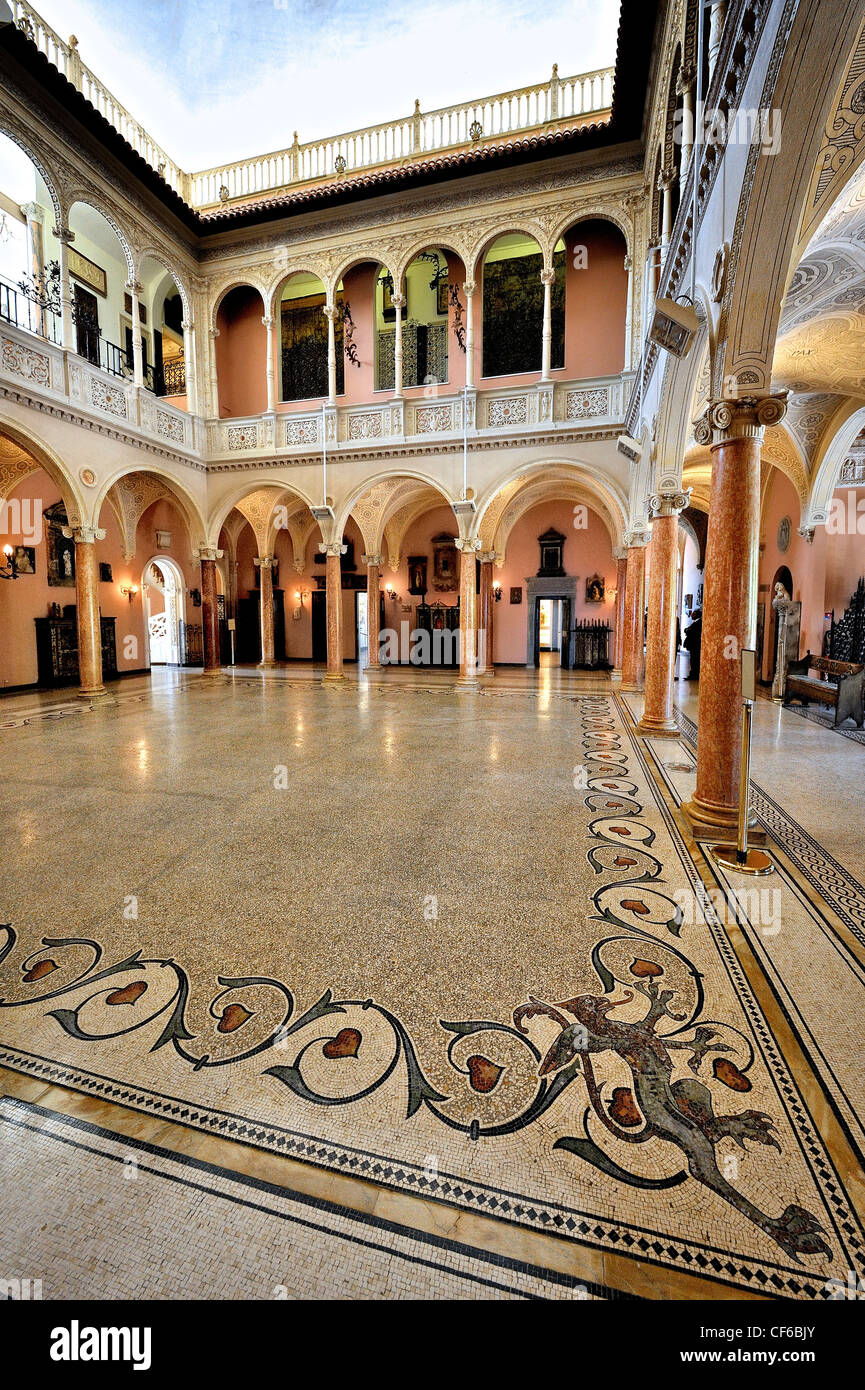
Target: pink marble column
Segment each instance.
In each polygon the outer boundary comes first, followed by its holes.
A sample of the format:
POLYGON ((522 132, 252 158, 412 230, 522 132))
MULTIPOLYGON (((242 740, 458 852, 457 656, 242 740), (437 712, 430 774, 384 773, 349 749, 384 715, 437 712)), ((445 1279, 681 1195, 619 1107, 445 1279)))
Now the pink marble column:
POLYGON ((643 533, 631 533, 628 538, 627 561, 623 623, 622 689, 637 690, 642 688, 644 669, 644 611, 646 546, 649 536, 643 533))
POLYGON ((480 563, 480 590, 478 610, 478 674, 488 678, 494 677, 494 608, 493 569, 495 558, 495 552, 484 552, 477 556, 480 563))
POLYGON ((678 519, 680 511, 689 503, 690 493, 672 492, 655 495, 651 500, 653 514, 649 567, 648 622, 647 633, 644 711, 638 727, 638 733, 657 736, 677 737, 679 732, 673 714, 673 683, 675 651, 678 543, 678 519))
POLYGON ((115 703, 103 685, 102 654, 96 540, 104 538, 105 532, 93 527, 82 526, 70 529, 75 542, 76 607, 78 646, 79 686, 78 697, 93 703, 115 703))
POLYGON ((479 541, 457 539, 456 546, 461 552, 460 591, 460 667, 459 682, 473 686, 476 682, 477 664, 477 628, 476 559, 479 541))
POLYGON ((203 631, 204 663, 203 675, 207 677, 219 677, 221 672, 218 607, 218 591, 216 567, 217 550, 200 548, 198 552, 201 566, 202 617, 203 631))
POLYGON ((261 659, 258 666, 269 668, 275 666, 275 648, 272 571, 273 556, 265 556, 259 560, 260 588, 260 615, 261 659))
POLYGON ((713 458, 705 571, 699 692, 697 780, 695 794, 682 808, 696 838, 732 842, 736 839, 742 735, 741 649, 755 646, 759 548, 760 491, 760 456, 764 427, 779 422, 786 410, 786 396, 734 401, 715 401, 694 430, 698 444, 712 444, 713 458))
POLYGON ((623 547, 615 547, 613 552, 617 564, 616 587, 616 596, 614 614, 614 664, 610 679, 616 683, 622 681, 622 673, 624 642, 624 628, 625 596, 627 565, 627 549, 623 547))
POLYGON ((328 681, 344 680, 342 642, 342 610, 341 557, 345 548, 341 542, 326 545, 326 621, 327 643, 327 669, 324 679, 328 681))
POLYGON ((380 669, 379 643, 380 625, 380 568, 382 560, 381 553, 361 557, 367 566, 367 621, 369 646, 367 669, 380 669))

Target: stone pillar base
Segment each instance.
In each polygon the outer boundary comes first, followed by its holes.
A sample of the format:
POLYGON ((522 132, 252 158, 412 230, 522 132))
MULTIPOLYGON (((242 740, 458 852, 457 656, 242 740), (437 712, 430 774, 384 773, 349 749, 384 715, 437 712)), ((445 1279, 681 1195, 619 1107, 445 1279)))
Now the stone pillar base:
POLYGON ((109 693, 103 686, 89 691, 81 690, 77 691, 77 698, 93 706, 105 707, 116 705, 117 701, 114 695, 109 693))
POLYGON ((328 671, 322 678, 323 683, 334 683, 344 681, 346 677, 343 671, 328 671))
POLYGON ((626 682, 620 678, 621 683, 620 686, 622 692, 633 693, 643 693, 644 689, 644 685, 628 682, 626 682))
MULTIPOLYGON (((709 805, 693 797, 690 801, 682 804, 681 811, 695 840, 726 844, 736 844, 738 839, 738 809, 719 805, 709 805)), ((766 832, 758 825, 755 814, 751 812, 748 824, 748 844, 766 844, 766 832)))
POLYGON ((458 687, 469 689, 477 689, 480 683, 480 676, 475 676, 461 675, 457 677, 455 684, 458 687))
POLYGON ((613 669, 610 673, 610 679, 612 683, 620 684, 622 681, 622 673, 621 669, 613 669))
POLYGON ((666 738, 679 738, 680 731, 674 720, 655 722, 641 719, 636 727, 636 733, 640 736, 666 738))
POLYGON ((204 668, 202 671, 202 677, 210 679, 223 677, 224 673, 222 667, 214 667, 210 668, 204 668))
POLYGON ((275 659, 265 659, 267 660, 262 660, 257 663, 257 667, 260 669, 271 669, 276 667, 278 663, 275 659))

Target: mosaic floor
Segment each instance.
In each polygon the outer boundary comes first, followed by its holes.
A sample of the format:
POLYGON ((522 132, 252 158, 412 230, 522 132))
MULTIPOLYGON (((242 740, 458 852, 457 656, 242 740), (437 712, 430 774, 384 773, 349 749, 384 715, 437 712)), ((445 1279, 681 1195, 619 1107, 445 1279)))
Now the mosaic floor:
MULTIPOLYGON (((826 1279, 863 1271, 855 1045, 865 1019, 858 941, 837 948, 839 922, 813 912, 811 884, 791 858, 783 912, 796 931, 748 943, 746 926, 719 909, 707 871, 679 829, 676 779, 661 764, 689 765, 689 729, 658 754, 635 738, 627 702, 584 683, 498 679, 477 693, 422 681, 325 689, 309 680, 238 678, 222 685, 183 680, 84 717, 11 719, 1 732, 9 790, 0 818, 6 853, 0 932, 0 1065, 48 1086, 64 1086, 157 1119, 353 1178, 494 1224, 515 1240, 552 1232, 575 1261, 635 1262, 652 1297, 681 1275, 725 1296, 825 1297, 826 1279), (828 1036, 825 990, 842 1025, 828 1036)), ((865 910, 863 890, 840 864, 852 906, 865 910)), ((541 1296, 574 1296, 552 1281, 541 1296)), ((605 1276, 593 1288, 628 1286, 605 1276)))

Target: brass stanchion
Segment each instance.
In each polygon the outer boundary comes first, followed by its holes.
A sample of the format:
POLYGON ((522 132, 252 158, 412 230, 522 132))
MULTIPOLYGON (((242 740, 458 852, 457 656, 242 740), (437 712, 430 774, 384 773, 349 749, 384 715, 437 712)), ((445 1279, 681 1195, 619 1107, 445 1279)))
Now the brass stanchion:
POLYGON ((735 848, 727 846, 711 846, 710 851, 711 857, 724 868, 748 875, 763 875, 773 872, 774 866, 771 857, 762 850, 748 848, 748 830, 752 721, 754 700, 756 696, 756 652, 746 648, 741 654, 741 665, 743 712, 743 728, 740 773, 737 843, 735 848))

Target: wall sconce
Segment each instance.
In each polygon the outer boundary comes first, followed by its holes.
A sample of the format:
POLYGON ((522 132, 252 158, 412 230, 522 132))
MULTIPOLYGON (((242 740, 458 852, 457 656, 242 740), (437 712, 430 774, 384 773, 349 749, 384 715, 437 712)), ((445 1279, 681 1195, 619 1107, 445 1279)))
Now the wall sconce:
POLYGON ((134 596, 137 594, 139 590, 137 585, 132 584, 120 585, 120 590, 121 594, 127 597, 130 604, 132 604, 134 596))
POLYGON ((395 602, 398 598, 398 594, 393 585, 386 586, 386 591, 388 598, 395 602))
POLYGON ((502 587, 500 581, 494 581, 493 586, 493 591, 494 601, 497 603, 501 601, 502 593, 502 587))
POLYGON ((3 553, 5 558, 5 562, 4 566, 0 567, 0 578, 14 580, 18 578, 18 567, 15 558, 13 547, 7 543, 3 548, 3 553))

